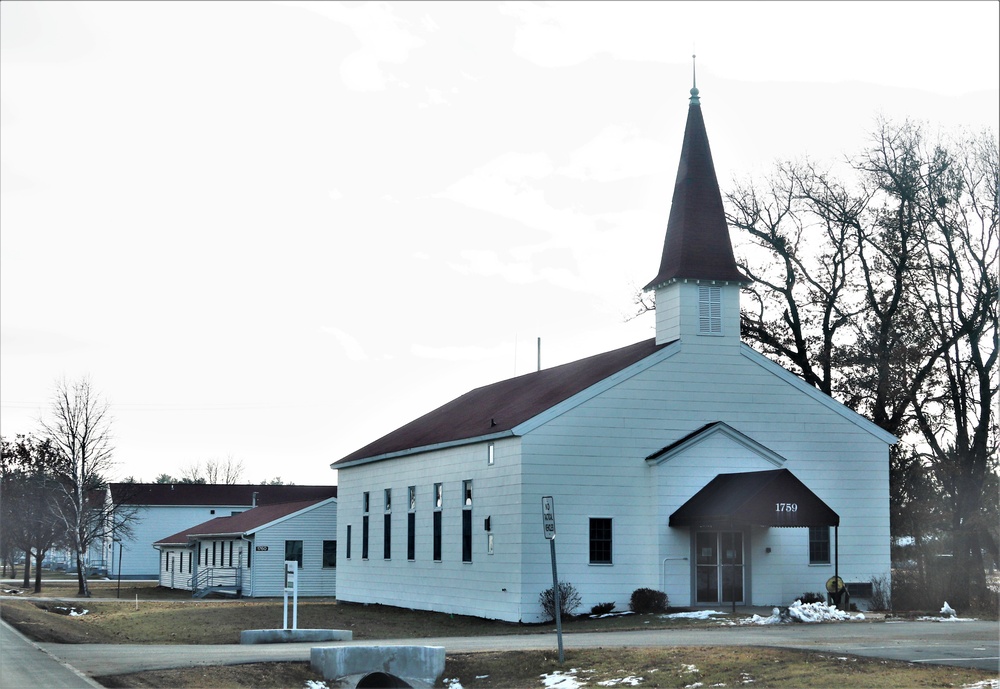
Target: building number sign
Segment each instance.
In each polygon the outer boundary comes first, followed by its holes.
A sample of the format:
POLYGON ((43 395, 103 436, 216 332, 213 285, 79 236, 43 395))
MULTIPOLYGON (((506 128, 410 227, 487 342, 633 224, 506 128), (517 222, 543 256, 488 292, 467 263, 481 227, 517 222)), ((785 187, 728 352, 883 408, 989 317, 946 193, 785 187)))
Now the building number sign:
POLYGON ((260 552, 264 552, 268 551, 268 546, 266 545, 259 545, 255 547, 255 551, 260 552))
POLYGON ((776 512, 797 512, 798 508, 797 503, 776 503, 776 512))

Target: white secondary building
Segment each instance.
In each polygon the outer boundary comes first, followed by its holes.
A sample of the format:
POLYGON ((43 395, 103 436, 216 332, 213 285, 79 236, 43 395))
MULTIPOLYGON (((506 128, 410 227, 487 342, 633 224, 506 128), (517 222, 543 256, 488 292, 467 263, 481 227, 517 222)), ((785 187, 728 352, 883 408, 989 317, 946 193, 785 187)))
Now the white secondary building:
POLYGON ((114 579, 120 574, 122 579, 157 579, 159 570, 158 554, 151 546, 159 538, 217 517, 238 514, 255 506, 336 497, 337 486, 225 484, 193 484, 113 483, 108 486, 105 498, 123 514, 130 514, 130 534, 116 533, 113 523, 109 524, 104 538, 95 541, 91 561, 101 560, 109 576, 114 579))
POLYGON ((740 342, 740 287, 747 282, 735 263, 697 92, 693 91, 659 273, 646 287, 656 292, 656 338, 473 390, 332 464, 339 474, 339 599, 527 622, 543 620, 538 594, 552 585, 549 544, 542 532, 542 498, 554 498, 559 576, 580 592, 584 608, 613 600, 623 610, 637 587, 663 590, 675 606, 787 605, 806 592, 820 592, 835 573, 850 583, 890 574, 889 447, 897 439, 740 342))
POLYGON ((337 575, 337 499, 328 498, 262 506, 228 517, 220 517, 194 526, 156 541, 153 546, 158 552, 158 579, 161 586, 192 591, 196 596, 215 592, 250 597, 281 597, 285 585, 284 561, 298 561, 298 595, 303 596, 335 596, 337 575))

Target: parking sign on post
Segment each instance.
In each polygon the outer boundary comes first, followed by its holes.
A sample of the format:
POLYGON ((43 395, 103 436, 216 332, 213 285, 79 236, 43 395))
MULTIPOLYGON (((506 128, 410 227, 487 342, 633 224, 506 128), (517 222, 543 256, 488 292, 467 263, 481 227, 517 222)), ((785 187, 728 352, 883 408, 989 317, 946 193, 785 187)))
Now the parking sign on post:
POLYGON ((550 551, 553 581, 553 591, 558 644, 559 663, 564 662, 564 656, 561 619, 561 604, 556 559, 555 539, 556 533, 554 507, 554 498, 546 495, 542 498, 543 514, 543 533, 545 538, 550 541, 550 551))
POLYGON ((542 498, 543 514, 543 529, 544 537, 550 540, 554 539, 556 534, 554 508, 554 500, 551 496, 542 498))

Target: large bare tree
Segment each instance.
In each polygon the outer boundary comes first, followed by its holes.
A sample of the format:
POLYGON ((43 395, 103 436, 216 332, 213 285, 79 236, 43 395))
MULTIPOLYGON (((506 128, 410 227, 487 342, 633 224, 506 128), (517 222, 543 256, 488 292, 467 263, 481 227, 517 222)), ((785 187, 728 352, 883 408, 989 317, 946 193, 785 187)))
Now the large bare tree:
POLYGON ((41 423, 45 435, 51 442, 56 454, 55 471, 65 498, 59 502, 59 515, 74 553, 78 576, 79 596, 90 596, 87 578, 87 554, 91 544, 109 533, 115 518, 114 505, 105 499, 107 476, 114 466, 109 405, 93 388, 88 377, 71 383, 64 380, 57 382, 49 415, 41 423))
POLYGON ((742 316, 744 336, 762 351, 905 441, 892 451, 894 534, 916 536, 918 554, 923 536, 949 541, 954 557, 950 581, 959 582, 954 599, 962 606, 986 596, 982 552, 996 553, 996 530, 987 527, 996 520, 997 428, 995 412, 997 359, 998 173, 996 140, 993 134, 928 137, 921 124, 879 121, 861 154, 847 161, 847 181, 810 163, 783 163, 764 184, 748 182, 727 195, 730 224, 745 233, 740 265, 755 280, 742 316))

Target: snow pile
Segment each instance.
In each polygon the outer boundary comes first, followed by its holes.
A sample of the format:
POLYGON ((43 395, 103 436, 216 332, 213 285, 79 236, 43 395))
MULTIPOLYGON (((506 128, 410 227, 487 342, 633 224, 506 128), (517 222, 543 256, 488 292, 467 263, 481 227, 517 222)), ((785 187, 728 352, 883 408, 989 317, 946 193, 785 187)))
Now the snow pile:
POLYGON ((611 612, 603 614, 597 615, 589 615, 589 619, 602 619, 630 615, 635 614, 631 611, 624 611, 620 612, 611 612))
POLYGON ((323 681, 307 680, 305 684, 305 689, 328 689, 327 684, 323 681))
POLYGON ((21 592, 23 591, 16 589, 4 589, 1 591, 5 594, 15 595, 23 593, 21 592))
POLYGON ((800 601, 796 601, 787 608, 774 608, 771 616, 765 617, 756 614, 751 617, 739 621, 739 624, 752 625, 782 624, 792 622, 814 623, 828 621, 864 620, 865 616, 861 612, 854 615, 822 602, 804 604, 800 601))
POLYGON ((940 617, 930 616, 921 616, 916 619, 920 621, 958 622, 971 621, 975 621, 979 618, 959 618, 956 611, 945 601, 940 613, 940 617))

